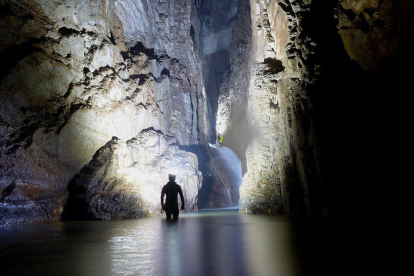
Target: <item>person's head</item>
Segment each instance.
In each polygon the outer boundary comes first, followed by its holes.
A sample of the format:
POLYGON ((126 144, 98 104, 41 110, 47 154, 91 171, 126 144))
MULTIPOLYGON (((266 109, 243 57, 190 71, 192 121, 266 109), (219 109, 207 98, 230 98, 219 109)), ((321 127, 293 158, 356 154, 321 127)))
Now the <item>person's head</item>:
POLYGON ((173 174, 169 174, 169 181, 171 182, 175 182, 176 177, 177 176, 173 174))

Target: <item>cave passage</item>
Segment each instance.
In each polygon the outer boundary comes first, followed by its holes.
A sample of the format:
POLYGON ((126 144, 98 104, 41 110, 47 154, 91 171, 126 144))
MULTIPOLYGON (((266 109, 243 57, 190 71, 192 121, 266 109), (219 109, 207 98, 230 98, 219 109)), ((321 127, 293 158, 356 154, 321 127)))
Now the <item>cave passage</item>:
POLYGON ((178 221, 167 221, 162 217, 145 218, 137 220, 125 220, 77 222, 59 222, 51 224, 28 225, 24 227, 16 226, 4 226, 0 232, 1 247, 0 252, 0 264, 3 275, 90 275, 241 275, 281 275, 285 276, 306 275, 339 275, 335 272, 353 266, 344 252, 353 245, 347 243, 347 236, 333 235, 333 224, 316 223, 312 225, 300 222, 293 222, 284 216, 239 214, 236 210, 216 210, 182 214, 178 221))
MULTIPOLYGON (((205 90, 209 106, 209 119, 211 126, 210 148, 208 148, 209 160, 209 170, 208 174, 212 177, 205 177, 201 191, 200 189, 199 205, 199 209, 208 208, 238 207, 240 195, 239 190, 242 180, 241 162, 239 158, 227 141, 227 137, 223 137, 225 142, 220 143, 219 134, 223 135, 218 129, 217 121, 222 120, 219 109, 223 107, 228 97, 228 84, 232 70, 240 56, 235 60, 232 56, 233 47, 232 40, 234 39, 232 34, 239 31, 240 26, 236 24, 238 13, 240 10, 241 0, 221 1, 212 0, 210 1, 202 1, 201 10, 201 49, 203 64, 205 90)), ((247 90, 242 92, 247 94, 247 90)), ((221 128, 226 127, 222 125, 221 128)))
MULTIPOLYGON (((220 95, 220 88, 223 83, 225 73, 230 70, 230 54, 228 50, 222 50, 207 55, 205 60, 207 69, 206 86, 206 91, 211 107, 211 114, 210 118, 214 131, 216 128, 216 119, 218 108, 218 99, 220 95)), ((215 143, 215 138, 213 138, 211 142, 215 143)), ((216 134, 216 131, 213 132, 216 134)))

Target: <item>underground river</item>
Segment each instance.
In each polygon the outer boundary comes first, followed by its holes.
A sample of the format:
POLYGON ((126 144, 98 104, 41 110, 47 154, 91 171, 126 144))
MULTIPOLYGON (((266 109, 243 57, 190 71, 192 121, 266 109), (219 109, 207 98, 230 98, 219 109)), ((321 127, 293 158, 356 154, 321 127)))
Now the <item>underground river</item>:
POLYGON ((337 228, 330 222, 294 221, 285 216, 240 214, 235 208, 226 210, 206 210, 194 213, 183 213, 177 221, 167 221, 162 216, 132 220, 65 222, 0 227, 0 259, 1 275, 191 275, 339 275, 357 262, 356 254, 350 255, 346 252, 352 247, 347 238, 338 234, 337 228))

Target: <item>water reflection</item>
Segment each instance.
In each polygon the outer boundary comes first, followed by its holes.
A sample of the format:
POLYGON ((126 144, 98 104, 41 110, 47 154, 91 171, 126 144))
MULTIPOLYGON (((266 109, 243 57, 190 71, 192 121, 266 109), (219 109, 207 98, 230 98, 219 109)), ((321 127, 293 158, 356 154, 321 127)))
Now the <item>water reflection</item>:
MULTIPOLYGON (((224 211, 206 211, 182 215, 178 221, 167 221, 162 217, 117 221, 77 222, 69 222, 49 224, 7 227, 0 227, 0 264, 3 275, 157 275, 281 275, 285 276, 296 275, 312 275, 312 268, 320 272, 317 261, 310 266, 303 266, 303 261, 310 250, 306 248, 309 244, 306 231, 298 230, 299 225, 293 223, 283 216, 254 215, 240 214, 235 210, 224 211)), ((308 260, 317 260, 317 256, 308 260)))

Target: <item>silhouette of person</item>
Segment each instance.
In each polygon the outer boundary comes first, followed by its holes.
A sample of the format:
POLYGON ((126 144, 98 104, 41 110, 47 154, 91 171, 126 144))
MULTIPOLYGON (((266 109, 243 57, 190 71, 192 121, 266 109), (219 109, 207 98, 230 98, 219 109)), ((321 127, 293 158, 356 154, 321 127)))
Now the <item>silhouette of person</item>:
POLYGON ((171 219, 171 215, 172 215, 174 219, 178 219, 179 214, 178 201, 177 203, 178 195, 179 193, 181 200, 181 210, 184 210, 185 202, 184 204, 184 199, 181 187, 175 181, 176 176, 172 174, 169 174, 169 182, 162 188, 161 197, 161 204, 162 208, 166 213, 166 217, 167 219, 171 219), (164 202, 164 196, 166 196, 165 204, 164 202))

